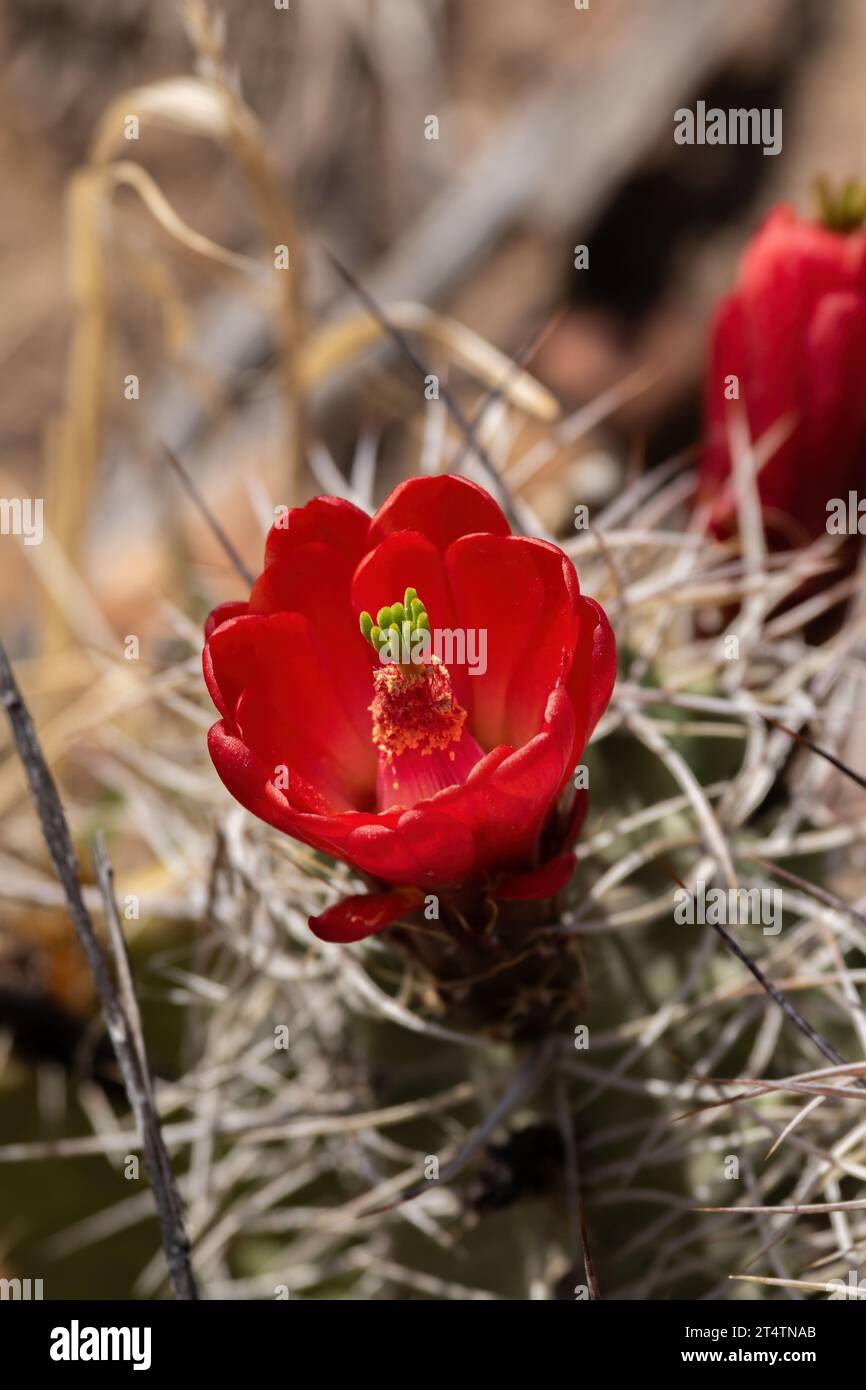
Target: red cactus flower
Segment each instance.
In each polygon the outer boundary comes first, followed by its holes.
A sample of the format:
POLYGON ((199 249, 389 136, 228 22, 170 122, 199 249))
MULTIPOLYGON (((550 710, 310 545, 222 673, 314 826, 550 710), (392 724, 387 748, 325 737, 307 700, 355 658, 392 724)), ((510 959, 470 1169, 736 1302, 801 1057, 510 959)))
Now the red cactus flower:
MULTIPOLYGON (((734 529, 736 513, 726 426, 726 381, 736 376, 753 441, 784 417, 790 421, 791 433, 759 472, 758 486, 771 543, 787 547, 813 539, 826 530, 828 500, 843 497, 866 481, 866 393, 863 376, 866 359, 866 231, 837 229, 798 217, 784 205, 771 214, 746 250, 734 292, 720 305, 715 318, 705 400, 706 444, 700 472, 700 497, 712 502, 711 530, 721 537, 734 529)), ((846 226, 844 217, 835 218, 837 226, 846 226)))
POLYGON ((279 517, 266 540, 265 567, 247 602, 223 604, 211 613, 205 628, 204 675, 222 719, 210 729, 209 750, 219 776, 238 801, 267 823, 393 889, 346 900, 310 923, 327 940, 355 940, 380 929, 422 901, 425 894, 479 887, 502 898, 548 897, 566 882, 572 866, 567 845, 583 809, 580 795, 568 831, 556 820, 558 800, 612 691, 616 645, 600 605, 581 595, 572 563, 555 544, 511 535, 502 511, 482 488, 456 476, 414 478, 398 486, 372 519, 344 499, 320 497, 279 517), (460 634, 469 632, 483 648, 485 660, 446 662, 436 652, 449 639, 459 658, 460 634), (387 634, 415 645, 411 659, 382 660, 387 634))

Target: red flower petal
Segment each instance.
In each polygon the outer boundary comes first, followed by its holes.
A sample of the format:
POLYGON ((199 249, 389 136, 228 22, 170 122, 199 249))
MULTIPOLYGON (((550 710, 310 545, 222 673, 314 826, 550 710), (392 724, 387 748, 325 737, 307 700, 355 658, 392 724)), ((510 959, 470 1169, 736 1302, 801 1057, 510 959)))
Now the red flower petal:
POLYGON ((441 554, 429 540, 418 532, 408 530, 392 534, 365 555, 353 575, 351 591, 352 608, 358 613, 365 609, 375 617, 378 609, 403 598, 406 587, 414 586, 425 604, 432 624, 451 625, 452 611, 450 598, 445 581, 441 554))
POLYGON ((296 613, 279 613, 271 616, 255 615, 234 619, 215 630, 207 645, 213 676, 228 713, 251 749, 272 772, 281 764, 289 769, 288 795, 292 799, 291 778, 295 773, 322 793, 331 810, 348 810, 374 804, 376 761, 370 738, 359 731, 337 696, 330 660, 309 620, 296 613))
POLYGON ((249 612, 225 620, 214 626, 203 648, 203 671, 210 695, 219 710, 233 725, 237 703, 251 673, 245 660, 254 638, 248 627, 258 621, 249 612))
POLYGON ((303 507, 288 510, 279 516, 269 532, 265 549, 265 567, 290 561, 295 551, 302 546, 315 542, 323 542, 356 563, 367 547, 367 534, 370 522, 366 514, 347 500, 327 496, 315 498, 303 507))
POLYGON ((581 624, 581 601, 577 577, 572 562, 558 547, 547 542, 533 539, 522 542, 530 548, 544 588, 539 612, 527 615, 531 630, 530 644, 509 682, 506 699, 508 715, 505 736, 508 742, 518 746, 528 741, 541 727, 549 694, 559 680, 564 679, 570 667, 581 624))
POLYGON ((422 533, 442 552, 458 537, 477 532, 488 532, 503 536, 509 534, 509 525, 500 508, 488 493, 465 478, 446 474, 436 476, 411 478, 398 485, 370 522, 368 543, 373 546, 395 531, 410 530, 422 533))
POLYGON ((352 613, 350 595, 351 575, 366 549, 369 520, 365 513, 343 498, 317 497, 303 507, 281 513, 268 534, 265 551, 265 567, 250 596, 250 611, 265 613, 297 611, 306 615, 323 633, 327 630, 327 649, 334 654, 332 681, 338 684, 342 701, 360 734, 366 737, 369 731, 369 689, 373 656, 369 647, 358 637, 357 616, 352 613))
POLYGON ((803 490, 797 514, 801 519, 814 518, 816 524, 826 524, 828 497, 846 497, 849 488, 858 489, 862 484, 866 454, 866 392, 862 378, 866 356, 866 296, 848 289, 824 295, 815 308, 805 336, 804 347, 810 391, 805 421, 810 457, 821 459, 821 467, 806 469, 798 480, 803 490))
POLYGON ((564 653, 571 650, 573 600, 560 570, 561 586, 558 598, 552 597, 548 559, 543 547, 525 538, 472 535, 457 540, 447 551, 445 561, 458 627, 487 631, 487 670, 469 677, 472 688, 471 726, 475 738, 485 747, 524 743, 529 732, 537 730, 550 692, 562 673, 564 653), (519 672, 520 706, 509 698, 509 688, 519 672))
POLYGON ((616 678, 617 658, 615 638, 606 614, 596 601, 581 595, 578 601, 581 625, 567 684, 575 715, 575 741, 569 773, 577 763, 598 721, 608 704, 616 678))
POLYGON ((416 905, 417 896, 399 890, 391 893, 360 895, 346 897, 329 908, 321 915, 308 918, 310 928, 319 939, 333 943, 348 943, 358 941, 378 932, 403 916, 416 905))
POLYGON ((292 836, 298 836, 297 815, 289 804, 286 795, 273 787, 270 772, 224 720, 211 727, 208 736, 208 748, 215 768, 222 782, 237 801, 264 822, 292 836))
POLYGON ((217 627, 233 618, 246 615, 249 611, 249 604, 245 601, 228 601, 216 606, 207 617, 204 627, 204 634, 206 641, 217 627))
POLYGON ((492 890, 492 896, 499 900, 520 900, 541 899, 553 897, 567 885, 573 874, 575 863, 574 853, 565 853, 551 860, 537 869, 525 873, 509 875, 499 881, 492 890))
POLYGON ((319 540, 300 545, 267 567, 254 586, 250 599, 250 612, 263 614, 298 613, 307 617, 321 636, 328 667, 326 683, 335 689, 360 739, 368 740, 371 728, 369 711, 375 655, 359 633, 357 618, 352 609, 350 592, 354 558, 319 540))
POLYGON ((225 720, 211 726, 208 736, 208 748, 215 768, 223 784, 241 805, 269 825, 323 852, 339 854, 323 832, 337 826, 343 839, 354 825, 377 822, 376 813, 347 813, 331 815, 321 793, 293 771, 290 783, 291 796, 274 785, 274 769, 256 755, 225 720))
POLYGON ((419 803, 418 812, 424 815, 429 807, 460 822, 473 834, 476 850, 476 873, 531 866, 536 856, 543 826, 567 774, 574 740, 574 718, 571 703, 562 687, 549 697, 541 732, 517 751, 501 746, 476 766, 463 786, 446 789, 427 802, 419 803))
POLYGON ((310 788, 292 775, 291 788, 294 805, 273 784, 273 769, 222 722, 213 726, 208 737, 209 751, 219 776, 234 798, 264 822, 379 879, 434 891, 472 881, 476 864, 475 847, 471 831, 459 822, 432 809, 380 814, 347 812, 330 815, 328 806, 311 806, 312 814, 300 808, 310 788))
MULTIPOLYGON (((436 809, 428 802, 412 810, 399 813, 395 820, 393 813, 380 815, 375 822, 347 828, 348 833, 339 836, 340 852, 363 871, 390 882, 410 884, 431 889, 458 886, 473 879, 476 868, 476 846, 470 829, 459 820, 436 809)), ((338 843, 331 826, 332 843, 338 843)))

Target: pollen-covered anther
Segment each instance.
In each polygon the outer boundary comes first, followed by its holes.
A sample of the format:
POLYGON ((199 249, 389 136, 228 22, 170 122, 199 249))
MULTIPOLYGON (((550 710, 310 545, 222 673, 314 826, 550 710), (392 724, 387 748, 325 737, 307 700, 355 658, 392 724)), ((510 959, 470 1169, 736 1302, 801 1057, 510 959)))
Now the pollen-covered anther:
POLYGON ((463 731, 467 713, 455 698, 447 668, 433 656, 429 664, 407 669, 397 664, 386 664, 374 673, 374 697, 370 709, 373 719, 372 740, 387 763, 410 751, 427 756, 436 751, 447 751, 452 758, 463 731))

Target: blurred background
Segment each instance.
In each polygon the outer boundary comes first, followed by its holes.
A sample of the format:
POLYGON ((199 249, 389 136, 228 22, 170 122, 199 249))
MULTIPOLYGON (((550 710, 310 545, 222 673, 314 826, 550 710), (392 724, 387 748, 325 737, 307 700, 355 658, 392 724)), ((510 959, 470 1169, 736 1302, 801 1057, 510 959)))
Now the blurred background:
MULTIPOLYGON (((0 359, 0 497, 43 497, 46 539, 37 547, 0 535, 0 622, 81 842, 108 823, 121 889, 143 903, 129 927, 156 1066, 170 1079, 185 1066, 183 1010, 198 1007, 184 970, 207 895, 216 782, 202 757, 207 705, 193 702, 198 624, 214 602, 238 595, 240 581, 165 457, 164 445, 178 457, 254 572, 274 506, 341 489, 370 507, 401 475, 464 463, 462 443, 391 340, 358 324, 359 297, 330 261, 332 254, 415 339, 424 363, 472 414, 490 389, 507 398, 485 417, 485 439, 510 488, 553 535, 568 532, 575 503, 606 504, 636 472, 696 448, 707 321, 761 215, 779 199, 810 212, 816 174, 842 179, 864 170, 866 7, 858 0, 592 0, 585 11, 566 0, 295 0, 283 9, 265 0, 7 0, 0 18, 0 359), (782 108, 783 148, 676 146, 673 111, 701 99, 709 106, 782 108), (588 269, 575 269, 577 246, 588 247, 588 269), (135 675, 124 643, 138 640, 135 675)), ((50 874, 5 729, 0 734, 0 1147, 112 1130, 121 1093, 96 1017, 93 993, 50 874)), ((106 1216, 106 1184, 121 1205, 123 1181, 103 1156, 50 1157, 5 1163, 0 1187, 0 1269, 46 1278, 47 1296, 152 1293, 160 1281, 139 1276, 155 1245, 152 1225, 106 1216)), ((240 1266, 255 1271, 260 1235, 251 1239, 240 1266)))

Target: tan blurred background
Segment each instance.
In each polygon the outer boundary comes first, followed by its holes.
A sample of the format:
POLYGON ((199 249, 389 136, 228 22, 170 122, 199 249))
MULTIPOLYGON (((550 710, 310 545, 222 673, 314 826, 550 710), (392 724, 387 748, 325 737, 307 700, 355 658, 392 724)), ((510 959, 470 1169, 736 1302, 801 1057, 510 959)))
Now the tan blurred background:
MULTIPOLYGON (((128 186, 111 191, 86 223, 97 242, 81 247, 81 222, 70 221, 70 180, 102 139, 105 157, 141 164, 180 219, 219 246, 267 265, 271 252, 243 164, 223 141, 143 119, 138 142, 122 139, 125 93, 157 80, 220 70, 258 119, 280 196, 297 233, 297 338, 348 302, 321 249, 327 245, 387 303, 412 298, 447 310, 511 354, 549 326, 531 366, 569 408, 647 372, 575 454, 622 460, 637 446, 655 460, 694 441, 698 425, 697 390, 707 313, 729 280, 744 237, 770 202, 785 196, 807 211, 816 171, 842 177, 862 170, 866 11, 857 1, 687 4, 686 0, 595 1, 583 12, 566 0, 323 0, 293 0, 287 12, 267 3, 181 4, 171 0, 8 0, 2 21, 0 178, 5 192, 0 248, 3 365, 1 493, 46 493, 46 522, 105 595, 121 628, 153 585, 172 588, 167 544, 190 519, 155 447, 165 441, 204 479, 213 502, 230 507, 238 541, 254 554, 261 523, 249 494, 281 500, 288 486, 316 489, 304 452, 294 481, 287 462, 275 317, 244 273, 180 245, 128 186), (710 104, 783 107, 785 144, 778 159, 749 148, 685 149, 672 143, 673 109, 702 97, 710 104), (83 406, 79 360, 91 255, 98 259, 104 335, 93 401, 83 406), (63 412, 89 417, 85 444, 62 439, 63 412), (572 247, 590 247, 590 269, 575 272, 572 247), (140 400, 125 400, 124 380, 139 376, 140 400), (425 139, 425 119, 439 120, 438 140, 425 139)), ((361 430, 381 431, 386 446, 402 451, 406 422, 419 415, 417 386, 393 362, 319 386, 305 403, 309 438, 321 437, 344 471, 361 430)), ((6 544, 0 581, 7 640, 27 645, 39 588, 64 583, 44 557, 6 544)), ((572 456, 535 479, 535 499, 553 523, 570 511, 570 493, 610 485, 611 470, 585 476, 572 456)), ((197 558, 223 564, 203 541, 197 558)))

